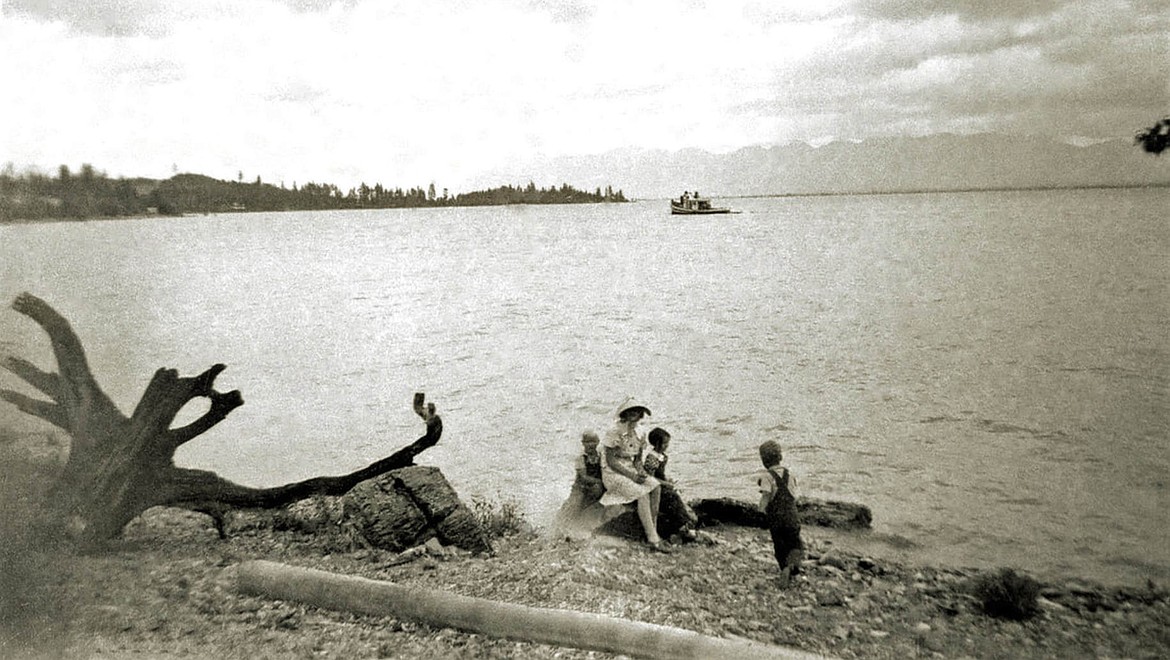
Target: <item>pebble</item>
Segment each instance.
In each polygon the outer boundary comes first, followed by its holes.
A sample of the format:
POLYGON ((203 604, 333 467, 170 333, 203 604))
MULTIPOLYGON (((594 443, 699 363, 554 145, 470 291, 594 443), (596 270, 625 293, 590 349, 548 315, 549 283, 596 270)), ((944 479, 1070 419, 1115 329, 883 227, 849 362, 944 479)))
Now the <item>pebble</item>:
POLYGON ((849 562, 838 553, 831 551, 821 556, 820 561, 821 565, 830 566, 842 570, 846 570, 850 568, 849 562))
POLYGON ((821 593, 817 594, 816 601, 819 606, 840 606, 845 604, 841 594, 834 592, 829 593, 821 593))
POLYGON ((877 639, 883 639, 889 637, 890 633, 886 631, 875 630, 870 631, 870 636, 877 639))
POLYGON ((932 632, 932 627, 928 623, 924 622, 920 622, 913 627, 914 632, 921 634, 927 634, 932 632))

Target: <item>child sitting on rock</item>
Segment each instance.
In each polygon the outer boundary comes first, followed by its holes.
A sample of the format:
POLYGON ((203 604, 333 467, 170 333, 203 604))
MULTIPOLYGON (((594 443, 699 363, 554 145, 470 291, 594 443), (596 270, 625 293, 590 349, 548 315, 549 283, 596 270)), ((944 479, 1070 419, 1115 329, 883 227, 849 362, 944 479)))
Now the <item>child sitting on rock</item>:
POLYGON ((557 514, 555 526, 561 532, 572 535, 581 535, 590 532, 604 520, 604 509, 599 502, 604 490, 601 473, 601 459, 598 447, 600 440, 598 435, 592 431, 585 431, 581 437, 582 452, 575 461, 575 475, 570 495, 557 514))
POLYGON ((665 475, 666 464, 668 459, 666 454, 671 438, 670 434, 662 428, 656 427, 648 433, 648 447, 643 456, 643 466, 647 473, 663 482, 669 481, 665 475))
POLYGON ((781 447, 774 441, 766 441, 759 446, 759 454, 766 471, 758 477, 757 482, 761 496, 760 508, 764 513, 772 538, 775 557, 780 567, 782 585, 786 587, 791 577, 800 572, 800 563, 803 558, 803 545, 800 535, 801 528, 794 494, 795 480, 781 463, 783 459, 781 447))
POLYGON ((671 439, 671 434, 664 429, 656 427, 648 433, 648 447, 643 456, 643 468, 662 483, 662 490, 658 510, 653 512, 658 521, 660 533, 668 537, 677 535, 681 541, 693 541, 696 537, 697 516, 691 507, 684 502, 673 481, 666 476, 666 468, 669 458, 667 454, 671 439))

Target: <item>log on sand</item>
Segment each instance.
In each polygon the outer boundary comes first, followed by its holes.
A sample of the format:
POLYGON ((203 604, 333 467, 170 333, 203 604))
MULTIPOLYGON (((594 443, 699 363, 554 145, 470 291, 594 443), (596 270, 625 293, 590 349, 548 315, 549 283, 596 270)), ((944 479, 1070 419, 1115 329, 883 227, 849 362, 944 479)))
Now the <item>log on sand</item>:
POLYGON ((717 638, 682 629, 568 610, 537 608, 400 585, 353 576, 348 576, 261 560, 250 560, 236 567, 237 588, 244 593, 276 599, 297 601, 318 607, 377 616, 391 616, 415 621, 438 627, 449 627, 491 636, 628 655, 634 657, 673 660, 684 658, 733 658, 747 660, 759 658, 805 660, 823 657, 797 650, 740 639, 717 638))

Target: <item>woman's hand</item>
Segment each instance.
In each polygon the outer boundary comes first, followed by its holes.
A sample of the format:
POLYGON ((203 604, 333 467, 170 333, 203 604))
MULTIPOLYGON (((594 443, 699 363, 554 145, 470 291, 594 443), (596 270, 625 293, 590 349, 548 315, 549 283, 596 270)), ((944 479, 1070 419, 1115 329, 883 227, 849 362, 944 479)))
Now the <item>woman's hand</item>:
POLYGON ((638 484, 643 484, 647 479, 647 475, 642 472, 638 472, 633 479, 634 482, 638 484))

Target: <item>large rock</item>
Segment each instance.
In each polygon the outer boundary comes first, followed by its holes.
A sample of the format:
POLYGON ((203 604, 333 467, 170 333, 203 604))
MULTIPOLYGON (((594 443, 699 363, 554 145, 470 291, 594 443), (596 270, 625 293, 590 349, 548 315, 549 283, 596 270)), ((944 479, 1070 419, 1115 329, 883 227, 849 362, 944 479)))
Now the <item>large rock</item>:
MULTIPOLYGON (((657 530, 660 536, 667 539, 688 529, 692 530, 701 523, 696 513, 682 498, 674 486, 663 486, 657 523, 657 530)), ((607 535, 640 539, 644 539, 644 531, 634 505, 625 505, 620 512, 609 516, 596 531, 607 535)))
POLYGON ((349 491, 344 498, 346 515, 355 522, 368 542, 377 547, 397 553, 436 537, 445 544, 459 547, 474 553, 489 552, 492 547, 473 513, 464 505, 439 469, 431 466, 412 466, 395 470, 361 483, 349 491))

